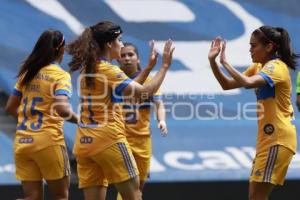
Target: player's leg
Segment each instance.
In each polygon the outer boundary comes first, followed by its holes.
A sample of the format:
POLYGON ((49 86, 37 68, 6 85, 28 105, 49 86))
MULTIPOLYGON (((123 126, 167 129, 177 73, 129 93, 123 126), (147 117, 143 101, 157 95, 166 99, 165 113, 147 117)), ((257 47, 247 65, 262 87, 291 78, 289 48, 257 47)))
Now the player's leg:
POLYGON ((43 188, 42 175, 38 166, 32 158, 32 154, 23 153, 19 154, 14 153, 14 155, 16 170, 16 178, 22 182, 22 187, 24 192, 25 200, 31 199, 38 200, 43 199, 43 193, 44 195, 43 188))
POLYGON ((79 181, 79 188, 83 189, 84 196, 85 200, 105 200, 108 183, 106 179, 104 177, 102 168, 94 161, 91 158, 87 157, 77 157, 77 170, 79 181))
POLYGON ((279 145, 271 146, 270 149, 264 152, 257 154, 254 161, 252 170, 250 178, 249 193, 249 200, 261 200, 267 199, 276 185, 283 185, 287 171, 289 165, 292 159, 294 153, 289 149, 283 146, 279 145))
POLYGON ((141 198, 142 200, 143 193, 143 189, 146 181, 144 180, 145 181, 141 180, 140 181, 139 187, 140 193, 141 198))
POLYGON ((104 176, 108 179, 109 183, 115 184, 116 188, 121 194, 123 200, 133 200, 140 199, 138 170, 134 159, 131 151, 127 142, 127 141, 114 144, 98 154, 92 157, 94 161, 98 163, 103 170, 104 176))
POLYGON ((58 200, 67 200, 69 195, 69 192, 70 180, 69 176, 65 176, 64 178, 57 180, 49 180, 47 181, 48 187, 53 199, 58 200))
POLYGON ((70 182, 69 178, 70 176, 70 170, 69 159, 65 147, 58 145, 54 145, 56 146, 51 146, 44 149, 38 152, 34 155, 34 159, 38 165, 41 171, 43 177, 47 182, 52 199, 59 200, 68 199, 70 182))
POLYGON ((42 200, 43 198, 43 185, 42 181, 22 181, 22 186, 24 193, 25 197, 24 200, 42 200))
MULTIPOLYGON (((151 137, 149 136, 137 136, 133 137, 127 137, 128 142, 134 158, 136 162, 139 173, 140 185, 139 187, 140 193, 139 195, 142 200, 142 193, 144 185, 149 175, 150 168, 151 152, 151 137)), ((117 200, 122 200, 122 198, 120 194, 118 192, 117 196, 117 200)))
POLYGON ((84 196, 85 200, 105 200, 106 196, 107 187, 101 186, 91 186, 93 187, 89 187, 83 188, 84 196))
POLYGON ((249 187, 249 200, 268 200, 268 198, 271 192, 275 185, 269 183, 257 182, 250 182, 249 187))
POLYGON ((149 176, 150 170, 150 163, 152 152, 151 136, 140 136, 140 137, 132 138, 128 138, 128 141, 132 150, 135 161, 136 161, 139 172, 140 186, 139 185, 140 195, 142 199, 143 188, 149 176))
POLYGON ((117 183, 115 185, 118 191, 121 195, 123 200, 141 200, 141 197, 139 189, 139 178, 137 175, 136 177, 123 182, 117 183))

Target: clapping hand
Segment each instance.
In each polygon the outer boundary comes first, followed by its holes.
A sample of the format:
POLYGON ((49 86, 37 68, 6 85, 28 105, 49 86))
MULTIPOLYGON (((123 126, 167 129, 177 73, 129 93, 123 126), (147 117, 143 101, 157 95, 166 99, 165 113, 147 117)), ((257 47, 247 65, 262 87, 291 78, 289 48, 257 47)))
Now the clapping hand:
POLYGON ((172 47, 172 40, 170 39, 166 41, 164 47, 162 59, 162 67, 169 68, 170 64, 171 65, 173 53, 175 48, 176 47, 172 47))

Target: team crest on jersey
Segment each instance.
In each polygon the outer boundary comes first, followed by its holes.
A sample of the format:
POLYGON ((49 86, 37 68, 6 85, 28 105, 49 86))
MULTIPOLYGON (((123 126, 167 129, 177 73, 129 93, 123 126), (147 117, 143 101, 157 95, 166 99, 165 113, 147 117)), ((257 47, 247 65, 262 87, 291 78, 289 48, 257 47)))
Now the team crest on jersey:
POLYGON ((266 124, 264 127, 264 131, 267 135, 271 135, 273 133, 275 129, 273 125, 271 124, 266 124))
POLYGON ((269 64, 265 65, 263 69, 271 73, 273 73, 275 69, 275 66, 272 64, 269 64))

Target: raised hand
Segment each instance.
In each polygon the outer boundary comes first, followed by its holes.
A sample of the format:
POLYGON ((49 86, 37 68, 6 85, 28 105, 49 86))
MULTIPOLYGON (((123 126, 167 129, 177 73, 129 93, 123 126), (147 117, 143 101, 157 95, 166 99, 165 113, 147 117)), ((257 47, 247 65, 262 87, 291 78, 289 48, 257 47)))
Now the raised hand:
POLYGON ((166 41, 164 47, 162 59, 162 67, 167 68, 171 65, 172 59, 173 54, 175 47, 172 47, 172 40, 170 39, 166 41))
POLYGON ((155 40, 151 40, 149 43, 150 49, 150 51, 148 63, 148 67, 152 68, 151 69, 155 66, 157 62, 158 54, 154 47, 155 42, 153 41, 155 40))
POLYGON ((215 59, 219 54, 221 50, 221 39, 222 38, 218 37, 216 38, 212 41, 210 50, 208 54, 208 59, 211 60, 215 60, 215 59))
POLYGON ((223 65, 229 63, 227 61, 225 52, 226 48, 226 42, 228 41, 224 40, 222 42, 221 54, 220 57, 220 63, 223 65))

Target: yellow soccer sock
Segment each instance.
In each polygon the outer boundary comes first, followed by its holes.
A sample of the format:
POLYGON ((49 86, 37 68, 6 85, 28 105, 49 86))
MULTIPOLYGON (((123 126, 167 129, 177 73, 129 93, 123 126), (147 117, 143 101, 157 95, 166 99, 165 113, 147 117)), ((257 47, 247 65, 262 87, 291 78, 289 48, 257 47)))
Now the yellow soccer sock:
POLYGON ((115 200, 122 200, 122 198, 120 194, 121 193, 117 193, 117 199, 115 200))

